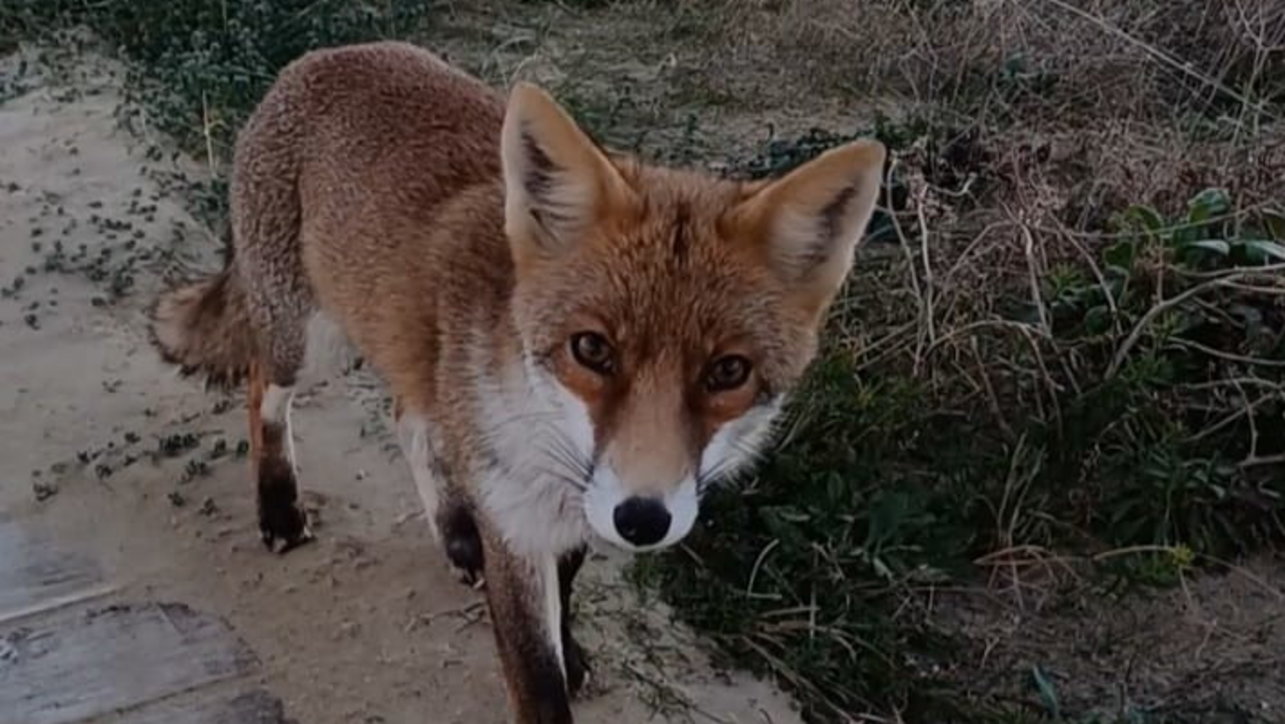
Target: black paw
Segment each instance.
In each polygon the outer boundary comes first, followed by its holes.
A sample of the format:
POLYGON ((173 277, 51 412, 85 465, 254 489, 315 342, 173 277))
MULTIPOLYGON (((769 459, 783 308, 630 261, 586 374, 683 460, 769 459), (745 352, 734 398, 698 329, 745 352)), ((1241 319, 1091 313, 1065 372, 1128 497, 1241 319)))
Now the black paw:
POLYGON ((452 502, 440 513, 438 521, 447 558, 462 582, 475 588, 480 587, 483 580, 484 562, 483 547, 477 527, 471 511, 464 505, 452 502))
POLYGON ((569 695, 573 697, 577 695, 589 677, 591 669, 588 665, 588 659, 582 647, 568 631, 563 630, 563 654, 567 688, 569 695))
POLYGON ((268 550, 283 554, 315 539, 309 526, 307 515, 297 501, 297 495, 294 489, 285 490, 280 487, 261 487, 258 508, 259 526, 262 539, 268 550))

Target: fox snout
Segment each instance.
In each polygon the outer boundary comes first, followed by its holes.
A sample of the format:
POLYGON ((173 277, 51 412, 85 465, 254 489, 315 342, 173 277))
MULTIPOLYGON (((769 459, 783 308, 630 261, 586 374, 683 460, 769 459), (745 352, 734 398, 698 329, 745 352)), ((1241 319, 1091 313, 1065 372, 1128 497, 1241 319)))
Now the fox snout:
POLYGON ((589 484, 584 497, 585 515, 590 525, 598 536, 620 548, 634 553, 661 549, 672 545, 683 539, 693 528, 699 509, 699 497, 695 479, 689 475, 671 486, 646 486, 646 492, 629 489, 609 466, 601 466, 589 484), (658 492, 666 487, 667 492, 658 492))
POLYGON ((688 411, 679 370, 654 366, 631 379, 630 390, 611 413, 600 418, 601 451, 585 492, 585 516, 597 535, 628 552, 654 550, 675 544, 691 531, 699 508, 697 477, 703 441, 697 431, 698 424, 688 411))
POLYGON ((612 516, 615 529, 620 536, 630 543, 641 546, 655 545, 667 536, 673 519, 666 505, 659 499, 634 496, 615 506, 612 516))

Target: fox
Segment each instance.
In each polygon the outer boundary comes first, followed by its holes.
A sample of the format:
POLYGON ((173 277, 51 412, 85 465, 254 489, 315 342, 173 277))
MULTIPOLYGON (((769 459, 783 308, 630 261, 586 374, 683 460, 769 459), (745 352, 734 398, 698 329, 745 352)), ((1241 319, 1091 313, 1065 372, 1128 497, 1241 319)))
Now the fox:
POLYGON ((602 543, 631 555, 671 547, 689 535, 710 486, 751 469, 768 448, 785 403, 817 355, 827 313, 845 281, 879 196, 887 150, 875 139, 852 140, 772 179, 750 180, 654 163, 601 145, 542 87, 520 80, 502 92, 413 43, 378 41, 309 51, 282 68, 236 137, 229 190, 230 234, 221 271, 167 287, 151 304, 149 334, 163 361, 225 390, 244 385, 259 533, 268 550, 281 554, 315 538, 301 500, 291 421, 292 398, 319 320, 336 327, 381 379, 392 402, 393 427, 433 537, 461 579, 483 588, 512 720, 524 724, 572 723, 572 704, 591 669, 568 621, 573 583, 591 546, 602 543))

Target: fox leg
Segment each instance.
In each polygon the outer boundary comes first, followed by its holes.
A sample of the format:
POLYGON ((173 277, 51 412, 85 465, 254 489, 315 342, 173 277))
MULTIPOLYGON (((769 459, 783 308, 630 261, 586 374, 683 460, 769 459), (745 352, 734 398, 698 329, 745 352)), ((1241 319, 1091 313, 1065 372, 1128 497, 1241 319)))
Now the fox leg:
POLYGON ((399 442, 404 456, 408 462, 425 511, 425 516, 434 537, 444 549, 449 563, 455 570, 457 579, 471 586, 480 587, 483 580, 483 550, 471 506, 452 490, 450 479, 452 472, 433 441, 431 423, 425 415, 408 408, 406 401, 399 397, 393 404, 399 442))
POLYGON ((590 671, 585 653, 573 636, 570 626, 570 598, 573 588, 574 579, 582 566, 588 549, 582 546, 565 553, 559 557, 557 565, 560 606, 560 619, 559 624, 562 647, 562 655, 568 691, 571 696, 575 696, 579 691, 587 679, 590 671))
POLYGON ((251 310, 258 318, 260 356, 251 366, 250 384, 252 400, 257 398, 258 404, 251 404, 251 434, 258 447, 254 450, 259 524, 263 541, 268 548, 283 553, 313 539, 306 515, 299 500, 298 469, 291 426, 291 409, 297 375, 303 365, 306 348, 305 313, 298 304, 273 304, 262 301, 251 310))
POLYGON ((294 385, 284 385, 273 382, 263 364, 257 361, 250 366, 248 399, 252 465, 256 483, 258 516, 261 535, 267 548, 283 553, 313 539, 306 515, 298 499, 297 470, 290 421, 290 410, 294 385))
POLYGON ((303 365, 307 346, 307 322, 316 310, 303 261, 299 233, 300 210, 295 172, 288 154, 274 146, 280 139, 259 133, 237 148, 237 169, 232 181, 231 204, 236 283, 244 290, 249 329, 243 331, 254 339, 255 357, 251 364, 250 424, 257 489, 259 525, 263 540, 270 550, 286 551, 313 538, 299 500, 296 461, 290 427, 291 404, 297 377, 303 365))
POLYGON ((571 724, 572 720, 563 655, 562 612, 558 556, 549 554, 531 557, 514 554, 484 520, 479 520, 485 552, 486 595, 514 720, 518 724, 571 724))
POLYGON ((481 588, 485 585, 484 570, 484 550, 471 505, 452 495, 448 494, 438 514, 438 525, 448 561, 455 570, 456 576, 461 582, 474 588, 481 588))

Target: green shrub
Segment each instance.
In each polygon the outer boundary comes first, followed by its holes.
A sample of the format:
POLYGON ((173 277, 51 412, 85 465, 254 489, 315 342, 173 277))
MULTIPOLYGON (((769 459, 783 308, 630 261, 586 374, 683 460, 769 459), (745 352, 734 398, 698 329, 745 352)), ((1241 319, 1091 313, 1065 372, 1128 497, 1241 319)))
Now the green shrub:
POLYGON ((0 26, 10 35, 37 37, 80 25, 86 26, 111 47, 133 62, 130 88, 148 111, 148 121, 201 155, 210 150, 227 159, 236 132, 282 67, 309 50, 369 40, 405 37, 423 29, 431 4, 415 0, 390 0, 376 4, 347 0, 181 0, 139 2, 115 0, 88 3, 77 0, 10 0, 0 12, 0 26))

